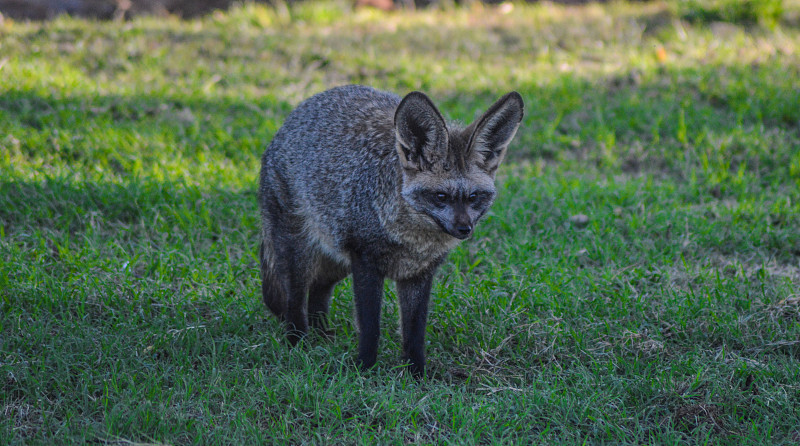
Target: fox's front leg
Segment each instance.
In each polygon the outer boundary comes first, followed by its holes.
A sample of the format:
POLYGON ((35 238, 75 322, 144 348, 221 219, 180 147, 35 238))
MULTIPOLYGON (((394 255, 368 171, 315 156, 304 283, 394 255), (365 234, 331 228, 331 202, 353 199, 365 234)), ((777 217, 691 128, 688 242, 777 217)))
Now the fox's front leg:
POLYGON ((418 378, 425 377, 425 333, 428 309, 433 276, 433 271, 420 277, 401 281, 397 281, 398 296, 401 313, 401 324, 403 351, 403 359, 407 361, 412 375, 418 378))
POLYGON ((360 255, 352 255, 351 260, 353 279, 353 287, 357 322, 359 329, 359 344, 358 363, 362 369, 368 369, 376 363, 380 326, 380 313, 384 278, 377 269, 374 262, 360 255))

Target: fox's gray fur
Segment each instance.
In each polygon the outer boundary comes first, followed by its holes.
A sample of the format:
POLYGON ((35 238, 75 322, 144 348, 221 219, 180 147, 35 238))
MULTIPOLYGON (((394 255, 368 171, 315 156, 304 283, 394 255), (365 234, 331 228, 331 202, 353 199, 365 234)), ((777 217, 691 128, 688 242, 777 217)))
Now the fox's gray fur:
POLYGON ((359 337, 359 363, 366 369, 376 362, 380 310, 384 278, 396 281, 401 313, 403 356, 416 376, 424 375, 424 337, 428 304, 433 275, 451 248, 470 235, 476 222, 487 211, 495 196, 494 175, 523 117, 523 99, 515 91, 504 96, 468 128, 447 123, 431 101, 422 93, 412 92, 404 98, 362 86, 346 86, 332 89, 307 99, 292 112, 263 154, 260 182, 260 206, 263 225, 260 256, 263 298, 268 308, 285 322, 292 345, 308 332, 309 322, 324 331, 331 294, 336 283, 352 273, 359 337))

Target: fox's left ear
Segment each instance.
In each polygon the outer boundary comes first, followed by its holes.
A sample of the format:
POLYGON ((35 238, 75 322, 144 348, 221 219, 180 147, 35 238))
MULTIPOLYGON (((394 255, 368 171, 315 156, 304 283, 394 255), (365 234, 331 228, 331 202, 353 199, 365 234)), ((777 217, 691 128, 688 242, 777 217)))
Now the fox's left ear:
POLYGON ((419 171, 424 170, 439 162, 447 156, 449 137, 444 119, 431 100, 424 94, 420 92, 411 92, 402 99, 395 112, 394 121, 396 136, 396 148, 401 165, 404 169, 419 171))
POLYGON ((487 172, 493 175, 506 154, 506 150, 514 136, 522 120, 524 112, 524 104, 521 95, 514 91, 505 95, 489 108, 474 124, 470 126, 473 130, 469 140, 466 159, 470 163, 474 163, 487 172))

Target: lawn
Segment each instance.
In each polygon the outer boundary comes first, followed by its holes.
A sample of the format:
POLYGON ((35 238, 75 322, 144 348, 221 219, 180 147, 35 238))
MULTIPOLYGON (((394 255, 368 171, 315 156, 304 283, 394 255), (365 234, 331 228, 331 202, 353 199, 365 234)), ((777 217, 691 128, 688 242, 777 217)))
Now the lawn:
POLYGON ((686 14, 686 2, 562 6, 545 4, 384 13, 326 2, 274 8, 246 5, 195 20, 139 18, 125 23, 62 18, 42 23, 2 22, 0 35, 0 444, 398 444, 402 443, 469 444, 799 444, 800 435, 800 4, 787 0, 780 20, 755 20, 686 14), (256 189, 260 154, 289 111, 304 98, 331 86, 358 82, 403 94, 416 88, 429 94, 448 118, 468 122, 508 90, 518 90, 526 100, 526 118, 498 175, 499 198, 472 238, 453 251, 435 280, 428 330, 428 378, 420 383, 402 373, 394 285, 387 282, 378 368, 362 373, 355 366, 356 340, 349 280, 337 287, 332 309, 333 340, 312 336, 297 349, 287 347, 282 328, 261 303, 257 259, 259 223, 256 189))

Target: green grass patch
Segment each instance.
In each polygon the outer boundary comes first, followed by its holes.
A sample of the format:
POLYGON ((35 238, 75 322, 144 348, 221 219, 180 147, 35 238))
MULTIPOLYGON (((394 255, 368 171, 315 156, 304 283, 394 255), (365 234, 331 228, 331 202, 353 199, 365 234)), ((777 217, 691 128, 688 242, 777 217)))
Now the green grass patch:
POLYGON ((773 26, 783 18, 784 14, 783 0, 706 0, 702 1, 694 0, 681 0, 677 2, 682 18, 695 22, 728 22, 747 25, 761 24, 769 26, 773 26))
MULTIPOLYGON (((196 20, 141 18, 118 24, 62 18, 46 23, 3 22, 0 33, 0 444, 144 443, 184 444, 623 443, 794 444, 800 433, 800 30, 780 20, 763 28, 735 18, 723 27, 716 18, 696 20, 662 3, 571 6, 513 4, 512 12, 478 5, 453 10, 387 13, 311 3, 295 7, 244 6, 196 20), (526 117, 501 171, 498 200, 472 239, 455 249, 437 277, 427 334, 429 379, 419 383, 400 373, 398 318, 393 286, 388 284, 378 369, 363 374, 354 367, 356 340, 349 280, 336 288, 332 311, 333 341, 312 337, 300 348, 288 349, 280 326, 261 304, 256 254, 259 225, 256 188, 260 154, 293 106, 314 93, 345 83, 363 83, 402 94, 418 88, 430 94, 449 118, 468 122, 506 91, 518 90, 526 100, 526 117)), ((796 3, 780 3, 786 18, 798 14, 796 3)))

